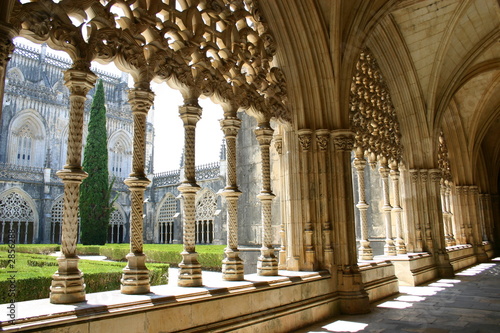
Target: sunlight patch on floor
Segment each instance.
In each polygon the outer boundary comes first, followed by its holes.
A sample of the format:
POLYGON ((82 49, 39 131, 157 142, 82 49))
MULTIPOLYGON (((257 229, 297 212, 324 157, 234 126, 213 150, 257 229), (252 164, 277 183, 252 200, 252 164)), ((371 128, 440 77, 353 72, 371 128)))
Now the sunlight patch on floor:
POLYGON ((461 272, 455 274, 455 275, 462 276, 474 276, 480 273, 485 270, 490 268, 493 266, 495 266, 495 264, 489 264, 483 263, 485 264, 480 264, 465 270, 461 272))
POLYGON ((417 296, 430 296, 434 295, 439 291, 441 291, 445 289, 441 287, 434 287, 428 286, 416 287, 400 286, 399 289, 400 289, 400 293, 417 296))
POLYGON ((378 305, 377 307, 387 308, 400 309, 405 309, 413 306, 413 303, 406 302, 400 301, 388 301, 378 305))
POLYGON ((425 297, 409 295, 403 295, 401 296, 400 296, 395 299, 396 301, 411 302, 418 302, 423 301, 427 298, 425 297))
POLYGON ((331 332, 357 332, 364 329, 369 324, 347 321, 339 320, 322 327, 324 329, 331 332))

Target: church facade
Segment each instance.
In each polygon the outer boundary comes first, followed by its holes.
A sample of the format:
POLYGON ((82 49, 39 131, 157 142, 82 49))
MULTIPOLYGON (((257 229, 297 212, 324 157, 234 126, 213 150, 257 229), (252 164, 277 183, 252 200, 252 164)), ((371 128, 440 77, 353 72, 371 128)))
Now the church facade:
MULTIPOLYGON (((64 187, 61 257, 50 287, 51 314, 26 315, 11 328, 62 331, 66 329, 120 331, 125 319, 131 331, 194 331, 285 332, 341 313, 357 314, 369 311, 369 303, 398 292, 399 285, 416 285, 438 278, 451 278, 459 269, 491 259, 498 247, 500 219, 499 194, 500 148, 498 134, 500 95, 499 37, 500 7, 495 0, 287 1, 228 0, 98 1, 10 1, 3 3, 0 17, 2 33, 1 77, 7 77, 13 37, 20 36, 68 53, 73 63, 64 73, 69 105, 67 157, 64 167, 56 172, 64 187), (130 250, 121 280, 120 301, 86 293, 76 254, 78 231, 78 185, 87 176, 80 166, 85 124, 84 104, 97 79, 90 62, 112 63, 131 76, 134 83, 127 96, 133 120, 131 170, 125 181, 130 202, 130 250), (173 197, 178 197, 183 250, 176 286, 150 287, 143 243, 158 236, 160 242, 178 237, 169 220, 148 231, 153 214, 148 187, 156 178, 148 174, 148 143, 147 118, 155 99, 150 84, 155 79, 179 90, 185 103, 178 107, 185 135, 183 169, 161 176, 178 180, 176 192, 163 188, 153 200, 167 204, 159 216, 173 207, 173 197), (196 126, 203 112, 197 100, 204 96, 221 105, 225 114, 220 122, 225 140, 225 160, 218 171, 225 173, 219 194, 224 205, 219 214, 225 215, 225 254, 220 281, 207 280, 202 273, 195 245, 211 237, 202 231, 212 228, 204 212, 219 208, 205 204, 213 194, 202 188, 203 180, 195 165, 196 126), (247 263, 240 256, 240 245, 250 233, 247 220, 256 227, 260 249, 255 276, 243 275, 247 263), (89 311, 79 311, 83 301, 90 300, 89 311), (67 311, 56 307, 60 304, 72 304, 67 311)), ((7 87, 1 80, 4 100, 7 87)))

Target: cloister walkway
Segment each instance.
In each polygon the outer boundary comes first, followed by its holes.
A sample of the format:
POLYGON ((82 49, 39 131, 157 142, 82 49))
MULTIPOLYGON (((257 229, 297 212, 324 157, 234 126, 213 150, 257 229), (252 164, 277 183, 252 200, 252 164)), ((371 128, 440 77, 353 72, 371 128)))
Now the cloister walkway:
POLYGON ((372 304, 372 312, 364 315, 345 315, 296 331, 297 333, 336 332, 389 332, 456 333, 490 332, 495 333, 500 332, 500 258, 496 258, 490 263, 484 263, 473 266, 460 272, 452 279, 441 279, 425 285, 414 287, 400 287, 400 294, 372 304))

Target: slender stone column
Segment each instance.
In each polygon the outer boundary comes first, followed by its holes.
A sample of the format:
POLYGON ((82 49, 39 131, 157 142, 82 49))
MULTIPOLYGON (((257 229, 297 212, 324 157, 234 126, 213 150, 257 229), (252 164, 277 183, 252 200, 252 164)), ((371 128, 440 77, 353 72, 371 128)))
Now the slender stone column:
POLYGON ((332 175, 330 179, 333 184, 333 197, 334 235, 335 262, 337 266, 337 280, 339 291, 341 312, 347 314, 356 314, 370 312, 368 295, 366 293, 357 261, 354 210, 354 204, 352 184, 351 159, 351 154, 354 144, 354 136, 352 132, 347 130, 335 130, 331 132, 334 148, 332 165, 334 166, 332 175))
MULTIPOLYGON (((286 269, 287 265, 286 263, 287 259, 287 251, 286 242, 287 244, 286 235, 286 227, 284 218, 285 214, 282 213, 280 228, 280 248, 278 261, 279 263, 279 269, 286 269)), ((281 135, 275 135, 274 140, 274 146, 279 156, 280 172, 283 173, 283 162, 281 161, 283 150, 283 139, 281 135)), ((281 173, 281 179, 280 183, 281 185, 281 189, 283 189, 284 184, 283 178, 281 173)), ((283 190, 281 191, 283 194, 283 190)), ((283 206, 282 209, 283 211, 283 206)))
POLYGON ((397 162, 393 161, 391 164, 391 168, 390 175, 392 182, 393 187, 394 205, 392 208, 396 224, 396 250, 397 254, 406 254, 407 252, 406 246, 404 241, 403 232, 402 222, 401 217, 402 209, 400 205, 400 192, 399 181, 400 177, 399 166, 397 162))
POLYGON ((238 243, 238 199, 241 194, 237 185, 236 147, 236 139, 238 131, 241 125, 241 121, 236 116, 236 112, 231 112, 231 115, 226 115, 224 119, 220 121, 221 127, 224 133, 225 137, 227 156, 226 185, 223 191, 219 192, 221 196, 226 197, 227 207, 227 246, 225 250, 225 257, 222 262, 222 272, 224 280, 238 281, 244 279, 244 269, 243 262, 239 256, 238 243))
MULTIPOLYGON (((424 246, 421 220, 420 220, 418 212, 419 200, 419 192, 418 188, 419 178, 419 169, 410 169, 408 173, 410 177, 410 189, 409 198, 406 207, 412 206, 411 207, 410 211, 407 211, 407 215, 411 215, 409 218, 413 221, 415 233, 415 248, 412 250, 415 252, 424 252, 424 246)), ((409 232, 412 230, 409 226, 408 231, 409 232)))
POLYGON ((308 178, 310 175, 309 165, 312 130, 308 129, 302 129, 298 131, 298 137, 301 149, 299 162, 300 164, 300 173, 303 190, 302 198, 303 218, 305 220, 304 235, 304 242, 305 260, 303 268, 305 270, 314 270, 315 254, 313 244, 313 233, 314 233, 310 210, 309 184, 310 182, 308 178))
POLYGON ((82 273, 78 268, 79 257, 75 254, 78 236, 79 187, 83 179, 87 178, 87 173, 83 171, 81 163, 84 113, 84 105, 88 91, 94 86, 97 78, 89 69, 90 63, 83 62, 64 72, 65 83, 70 91, 70 114, 66 165, 57 174, 64 184, 63 215, 61 246, 61 256, 57 258, 58 262, 58 270, 52 277, 50 296, 50 303, 70 303, 81 302, 85 300, 85 287, 82 273))
POLYGON ((179 273, 178 285, 182 287, 193 287, 202 285, 202 281, 201 266, 198 261, 198 254, 195 250, 195 213, 196 209, 195 204, 196 193, 201 189, 196 182, 195 171, 195 131, 197 122, 200 120, 202 110, 196 100, 185 100, 185 105, 179 108, 180 116, 184 124, 185 135, 184 140, 184 152, 185 156, 184 173, 184 179, 178 189, 181 193, 182 201, 183 237, 183 244, 182 261, 179 265, 180 270, 179 273))
POLYGON ((271 188, 270 167, 270 144, 273 134, 273 130, 270 126, 269 122, 258 123, 258 127, 255 132, 260 147, 262 160, 262 189, 260 193, 257 197, 261 202, 262 211, 261 215, 262 223, 262 241, 261 254, 258 259, 257 268, 258 275, 269 276, 274 276, 278 274, 278 262, 274 254, 274 250, 272 244, 272 216, 271 211, 272 201, 275 196, 272 192, 271 188))
POLYGON ((486 226, 487 212, 487 207, 485 197, 486 199, 486 194, 484 193, 479 193, 478 196, 479 200, 478 202, 479 216, 481 235, 483 241, 488 241, 487 230, 486 226))
POLYGON ((481 219, 479 215, 479 191, 478 186, 469 186, 469 221, 472 237, 473 242, 472 244, 475 250, 476 256, 479 262, 487 262, 488 258, 486 253, 484 249, 482 236, 481 225, 481 219))
POLYGON ((383 157, 380 157, 380 163, 379 172, 381 177, 382 183, 382 187, 384 200, 384 204, 382 208, 384 216, 385 227, 386 231, 386 238, 384 248, 384 256, 394 256, 397 254, 393 239, 392 238, 392 234, 391 213, 392 207, 390 203, 389 186, 389 178, 388 180, 390 170, 388 166, 387 158, 383 157))
POLYGON ((455 199, 455 206, 454 204, 455 212, 455 229, 457 233, 457 241, 461 244, 468 244, 469 240, 467 234, 467 230, 465 221, 468 217, 467 218, 467 213, 465 209, 464 203, 466 200, 466 196, 467 194, 464 186, 456 186, 455 189, 456 194, 455 199))
POLYGON ((146 267, 146 258, 143 252, 144 192, 151 181, 146 177, 145 170, 146 165, 145 160, 147 115, 154 101, 154 94, 150 89, 137 88, 129 90, 129 100, 132 110, 134 125, 133 152, 133 158, 132 173, 124 182, 128 186, 131 193, 130 241, 130 252, 126 257, 128 262, 123 271, 121 282, 121 292, 125 294, 144 294, 150 291, 149 271, 146 267))
POLYGON ((447 246, 452 246, 456 245, 456 241, 454 235, 452 221, 453 214, 451 210, 451 197, 450 199, 451 188, 450 183, 447 179, 444 183, 444 204, 443 215, 445 219, 446 235, 447 246))
POLYGON ((330 137, 330 131, 325 129, 316 130, 316 141, 319 153, 318 160, 319 170, 318 174, 319 178, 320 213, 322 224, 321 234, 322 234, 324 262, 323 267, 329 270, 334 266, 334 257, 332 243, 332 228, 329 214, 328 213, 328 195, 327 162, 327 151, 329 147, 330 137))
POLYGON ((428 174, 430 179, 428 186, 425 190, 428 192, 427 199, 427 213, 429 216, 432 235, 433 250, 432 253, 436 259, 437 267, 440 277, 449 278, 454 276, 453 268, 450 262, 449 256, 446 250, 446 245, 444 231, 442 211, 440 195, 440 183, 442 175, 440 169, 429 169, 428 174))
POLYGON ((364 157, 364 151, 358 147, 355 151, 355 157, 353 164, 356 169, 358 184, 359 201, 356 205, 359 211, 360 215, 360 228, 361 234, 360 241, 360 245, 358 249, 358 256, 359 260, 373 260, 373 251, 370 245, 368 238, 368 230, 367 211, 369 207, 368 203, 366 201, 365 172, 366 165, 367 163, 364 157))

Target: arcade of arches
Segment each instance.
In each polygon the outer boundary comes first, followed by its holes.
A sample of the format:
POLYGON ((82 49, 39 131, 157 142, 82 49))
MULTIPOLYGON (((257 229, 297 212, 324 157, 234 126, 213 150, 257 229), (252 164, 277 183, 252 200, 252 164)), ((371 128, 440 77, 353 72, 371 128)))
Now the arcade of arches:
MULTIPOLYGON (((340 313, 364 313, 370 302, 398 292, 398 285, 414 285, 440 277, 451 277, 456 270, 493 257, 499 237, 500 105, 500 5, 496 0, 338 0, 148 0, 24 1, 6 0, 0 6, 0 75, 4 78, 14 36, 20 36, 68 53, 74 64, 64 75, 70 94, 70 119, 66 165, 58 173, 64 184, 61 255, 50 289, 50 303, 76 303, 74 310, 47 318, 42 325, 34 316, 1 328, 59 331, 75 327, 85 332, 105 327, 108 332, 121 330, 124 320, 139 331, 288 331, 340 313), (197 100, 204 95, 223 107, 224 117, 220 122, 225 138, 227 154, 226 186, 220 193, 227 205, 227 245, 222 266, 222 287, 172 302, 172 290, 161 296, 157 289, 149 302, 125 299, 126 305, 101 303, 87 312, 78 314, 78 305, 88 298, 76 254, 78 226, 78 188, 86 174, 81 167, 83 105, 97 78, 90 70, 90 62, 113 63, 135 80, 128 94, 134 121, 132 164, 126 183, 131 195, 130 252, 121 282, 122 295, 151 294, 143 246, 143 193, 150 182, 145 173, 145 123, 154 98, 149 83, 162 82, 181 91, 185 103, 178 109, 185 128, 185 168, 179 189, 182 199, 183 246, 177 286, 201 288, 205 285, 194 242, 206 239, 211 226, 195 198, 200 187, 195 176, 195 129, 202 112, 197 100), (238 245, 238 207, 241 193, 238 187, 236 140, 241 123, 237 112, 245 112, 256 119, 255 135, 261 168, 257 210, 261 211, 262 241, 255 277, 244 276, 238 245), (274 200, 280 200, 280 244, 273 244, 272 222, 274 200)), ((13 224, 30 234, 30 223, 22 226, 10 212, 2 212, 2 228, 13 224)), ((159 227, 163 240, 172 236, 167 218, 159 227)), ((17 134, 21 147, 29 129, 21 128, 17 134)), ((12 195, 4 200, 22 200, 12 195)))

